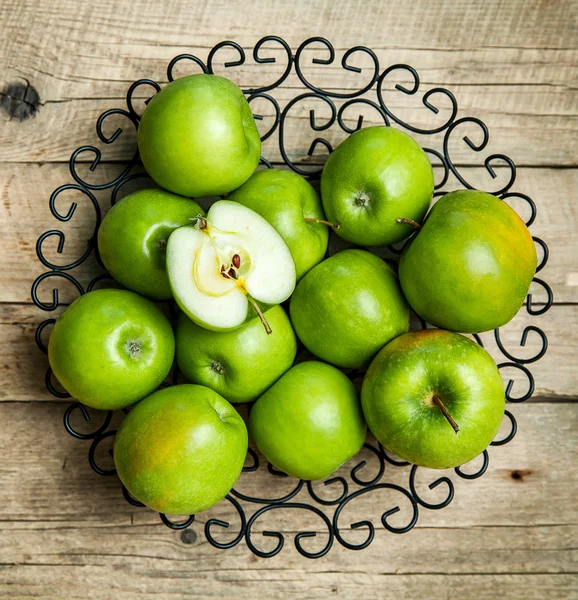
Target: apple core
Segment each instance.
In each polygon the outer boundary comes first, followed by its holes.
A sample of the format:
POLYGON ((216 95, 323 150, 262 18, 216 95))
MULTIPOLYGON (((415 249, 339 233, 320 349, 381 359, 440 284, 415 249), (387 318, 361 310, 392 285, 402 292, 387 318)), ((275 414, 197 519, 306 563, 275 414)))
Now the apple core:
POLYGON ((291 295, 295 286, 296 274, 294 262, 288 247, 276 230, 259 214, 236 202, 221 200, 212 205, 206 218, 200 214, 193 220, 193 225, 176 229, 170 237, 167 248, 167 271, 175 299, 183 311, 197 324, 215 331, 227 331, 240 326, 251 316, 247 306, 252 306, 267 332, 271 334, 271 329, 258 303, 274 305, 284 301, 291 295))

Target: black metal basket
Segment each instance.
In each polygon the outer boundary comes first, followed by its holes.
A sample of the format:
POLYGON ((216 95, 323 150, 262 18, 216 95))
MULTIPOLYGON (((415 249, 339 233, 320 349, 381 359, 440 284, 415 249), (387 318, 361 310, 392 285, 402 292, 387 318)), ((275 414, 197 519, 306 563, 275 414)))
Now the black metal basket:
MULTIPOLYGON (((285 165, 314 182, 318 179, 322 168, 317 149, 326 155, 332 151, 332 143, 319 132, 349 134, 363 126, 364 111, 370 110, 384 124, 398 126, 421 138, 425 137, 440 149, 423 147, 430 155, 438 173, 435 196, 444 195, 443 189, 452 176, 460 187, 472 188, 450 155, 450 142, 455 131, 465 126, 481 140, 476 142, 466 135, 462 138, 474 157, 483 152, 489 142, 489 130, 482 121, 474 117, 458 117, 458 102, 449 90, 437 87, 421 93, 418 73, 409 65, 395 64, 381 70, 378 58, 372 50, 358 45, 342 53, 341 68, 364 82, 351 91, 339 92, 316 87, 303 72, 312 65, 333 65, 337 56, 329 40, 317 36, 302 43, 294 55, 285 40, 275 36, 267 36, 258 41, 251 53, 255 66, 280 65, 285 69, 272 84, 243 90, 250 102, 268 103, 273 112, 268 119, 270 125, 262 135, 264 154, 274 140, 285 165), (431 128, 419 127, 406 122, 393 112, 385 98, 387 94, 398 99, 416 96, 431 119, 440 114, 439 102, 445 103, 447 118, 431 128), (287 128, 294 110, 297 115, 309 106, 309 127, 312 138, 306 157, 292 158, 293 153, 287 146, 287 128), (294 76, 302 88, 282 107, 272 93, 281 89, 288 78, 294 76), (396 83, 388 92, 384 91, 389 82, 399 80, 400 76, 411 83, 396 83), (370 64, 365 71, 352 62, 370 64), (319 117, 320 103, 324 105, 325 116, 319 117), (356 110, 359 114, 353 119, 346 116, 356 110), (316 54, 305 64, 304 55, 316 54), (280 52, 283 56, 286 64, 277 59, 280 52)), ((339 496, 328 499, 309 481, 297 480, 292 490, 276 498, 247 496, 234 488, 226 498, 239 516, 239 532, 234 538, 219 542, 214 535, 215 527, 226 528, 230 523, 212 517, 205 524, 205 538, 216 548, 230 548, 244 541, 253 553, 261 557, 272 557, 284 547, 284 534, 278 530, 261 532, 276 540, 273 549, 259 550, 254 543, 253 525, 264 513, 284 508, 311 512, 322 521, 328 540, 320 551, 303 548, 302 539, 316 536, 315 531, 302 531, 293 537, 298 552, 309 559, 326 555, 335 541, 352 551, 368 547, 375 536, 375 525, 368 519, 340 526, 340 517, 345 507, 361 496, 385 489, 392 490, 409 503, 411 513, 405 525, 393 525, 390 518, 400 507, 375 507, 384 528, 393 533, 406 533, 417 523, 419 510, 445 508, 454 498, 454 485, 451 479, 388 456, 381 444, 366 442, 364 452, 372 457, 374 476, 365 479, 360 473, 369 468, 361 458, 344 476, 335 476, 320 484, 337 491, 339 496), (446 488, 445 499, 427 502, 418 491, 417 470, 437 478, 428 485, 431 490, 444 483, 446 488), (391 470, 407 468, 407 488, 387 481, 391 470), (361 528, 366 530, 365 540, 354 544, 344 539, 343 532, 361 528)), ((80 155, 93 155, 90 172, 101 164, 102 153, 96 146, 84 145, 73 152, 69 164, 74 182, 57 187, 50 197, 50 212, 60 222, 71 221, 78 205, 73 201, 65 215, 56 208, 56 199, 65 190, 75 190, 88 198, 95 210, 95 229, 86 249, 75 261, 65 265, 53 264, 42 252, 46 238, 57 237, 57 252, 62 253, 66 236, 61 230, 51 229, 40 236, 36 245, 38 258, 49 270, 41 274, 32 284, 32 300, 43 311, 54 311, 61 305, 57 287, 53 288, 52 303, 39 299, 39 286, 44 279, 65 278, 82 294, 91 290, 101 281, 110 278, 104 271, 84 287, 70 272, 82 265, 93 251, 99 261, 95 238, 101 219, 101 208, 94 194, 95 190, 110 190, 111 205, 115 202, 120 189, 130 181, 145 176, 136 151, 120 175, 105 183, 90 183, 78 173, 80 155)), ((531 357, 521 358, 504 348, 498 328, 493 333, 497 346, 506 359, 497 367, 517 369, 527 379, 527 392, 520 396, 512 397, 513 379, 506 385, 506 397, 509 404, 527 401, 534 393, 534 379, 527 365, 539 360, 547 350, 547 337, 539 327, 530 324, 523 330, 519 344, 523 347, 531 331, 542 339, 540 350, 531 357)), ((100 467, 95 459, 97 447, 104 439, 113 437, 116 430, 110 430, 113 412, 106 413, 102 424, 91 433, 82 433, 71 426, 71 415, 79 410, 86 421, 91 420, 87 408, 74 402, 65 410, 64 423, 68 433, 81 440, 91 440, 88 456, 91 467, 101 476, 115 475, 114 469, 100 467)), ((230 72, 246 62, 245 51, 235 42, 223 41, 209 52, 206 62, 191 54, 182 54, 171 60, 167 70, 168 81, 173 81, 175 69, 188 61, 195 71, 214 74, 217 54, 224 49, 226 54, 235 53, 239 56, 219 67, 230 72)), ((503 199, 515 198, 526 203, 529 211, 528 226, 536 219, 536 205, 529 196, 512 190, 517 175, 514 161, 502 154, 493 154, 483 158, 483 166, 492 179, 497 179, 497 165, 507 168, 508 180, 497 189, 487 190, 503 199)), ((123 131, 120 127, 108 137, 103 130, 104 122, 114 115, 124 118, 136 129, 141 118, 134 107, 137 90, 146 85, 158 92, 162 87, 151 79, 141 79, 130 86, 126 98, 127 109, 114 108, 100 114, 95 131, 103 144, 114 144, 123 131)), ((539 304, 533 302, 530 293, 522 310, 536 317, 548 311, 553 301, 552 290, 543 280, 534 277, 534 283, 542 287, 548 299, 539 304)), ((484 474, 489 464, 489 452, 484 450, 480 467, 473 473, 459 467, 453 470, 462 479, 476 479, 484 474)), ((501 446, 514 439, 517 427, 514 414, 505 410, 509 432, 490 445, 501 446)), ((262 468, 262 459, 250 448, 243 472, 250 473, 262 468)), ((56 321, 52 318, 41 322, 36 331, 36 344, 46 354, 43 330, 56 321)), ((69 398, 68 394, 55 387, 49 367, 45 379, 47 389, 57 398, 69 398)), ((183 522, 174 522, 161 513, 162 522, 174 529, 185 529, 194 522, 194 514, 183 522)), ((548 258, 548 248, 542 240, 534 237, 543 254, 537 272, 544 267, 548 258)), ((285 476, 267 463, 266 467, 275 480, 285 476)), ((124 498, 134 506, 144 506, 138 502, 123 488, 124 498)), ((273 165, 264 155, 260 161, 270 169, 273 165)), ((388 255, 395 256, 401 250, 391 247, 388 255)), ((254 118, 261 122, 264 116, 255 114, 254 118)), ((176 382, 177 373, 173 372, 172 383, 176 382)), ((474 336, 482 346, 482 337, 474 336)), ((266 493, 276 488, 273 483, 266 493)))

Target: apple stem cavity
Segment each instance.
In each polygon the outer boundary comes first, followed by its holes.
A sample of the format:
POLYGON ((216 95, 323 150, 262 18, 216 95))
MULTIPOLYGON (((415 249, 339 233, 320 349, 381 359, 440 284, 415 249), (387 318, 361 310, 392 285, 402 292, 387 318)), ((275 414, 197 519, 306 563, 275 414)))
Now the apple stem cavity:
POLYGON ((251 296, 247 294, 247 298, 255 310, 260 320, 263 325, 268 336, 273 332, 265 316, 255 300, 251 296))
POLYGON ((341 225, 334 223, 330 222, 326 220, 309 217, 304 217, 304 220, 309 223, 313 222, 316 223, 323 224, 331 227, 335 229, 339 229, 341 225))
POLYGON ((454 430, 456 434, 459 432, 459 427, 458 425, 450 414, 441 400, 437 395, 434 395, 432 399, 433 403, 435 403, 440 409, 442 413, 454 430))

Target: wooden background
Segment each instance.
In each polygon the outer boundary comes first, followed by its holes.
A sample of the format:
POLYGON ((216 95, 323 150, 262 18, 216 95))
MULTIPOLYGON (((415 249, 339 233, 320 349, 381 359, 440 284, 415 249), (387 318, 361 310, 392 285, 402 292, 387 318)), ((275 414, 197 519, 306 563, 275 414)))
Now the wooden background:
MULTIPOLYGON (((576 448, 578 437, 578 201, 578 3, 571 1, 525 0, 353 1, 347 2, 295 0, 291 2, 148 0, 0 0, 0 157, 1 233, 0 326, 0 596, 4 598, 247 598, 299 598, 557 599, 578 598, 576 448), (439 512, 423 510, 418 524, 409 535, 396 536, 379 529, 370 549, 355 554, 336 545, 327 557, 312 562, 297 555, 290 536, 298 530, 294 512, 285 509, 256 528, 255 544, 268 547, 258 532, 276 527, 289 534, 284 552, 270 560, 256 559, 243 543, 229 551, 217 551, 205 541, 200 524, 183 533, 166 529, 151 512, 132 508, 121 498, 116 478, 101 478, 88 469, 87 445, 66 435, 61 425, 65 402, 57 402, 44 390, 45 357, 34 347, 34 329, 44 315, 30 303, 30 283, 43 271, 33 249, 38 235, 56 224, 48 210, 49 192, 70 180, 67 162, 74 147, 95 141, 94 122, 103 109, 121 106, 129 83, 144 76, 164 82, 167 62, 177 53, 190 52, 204 58, 215 42, 233 38, 248 51, 263 34, 283 35, 294 51, 307 36, 326 35, 339 53, 358 43, 375 49, 383 66, 405 61, 419 70, 424 88, 447 85, 457 96, 461 114, 483 118, 492 132, 488 151, 509 154, 519 166, 516 189, 534 197, 540 212, 532 232, 548 242, 552 256, 542 275, 554 289, 555 305, 541 321, 522 315, 506 329, 505 341, 522 356, 530 356, 539 341, 530 335, 526 349, 518 348, 522 327, 537 321, 547 332, 551 349, 533 369, 537 390, 531 402, 511 408, 519 421, 519 434, 509 446, 492 449, 489 473, 475 482, 456 481, 456 498, 449 508, 439 512), (7 86, 24 83, 25 103, 14 101, 7 86), (20 117, 35 110, 35 116, 23 121, 20 117)), ((47 241, 46 253, 62 260, 77 255, 91 234, 93 217, 81 198, 76 217, 64 227, 68 237, 62 258, 47 241)), ((369 72, 367 60, 362 75, 346 73, 337 65, 309 68, 316 83, 338 89, 351 87, 369 72)), ((134 140, 126 133, 104 155, 94 176, 103 180, 117 173, 134 140)), ((387 102, 418 125, 434 117, 416 100, 390 91, 387 102)), ((379 518, 379 506, 390 507, 400 499, 385 495, 361 501, 344 519, 379 518)), ((456 160, 472 178, 489 178, 481 167, 483 156, 472 155, 462 144, 456 151, 456 160)), ((233 77, 242 84, 254 83, 262 71, 250 59, 233 77)), ((310 141, 298 126, 290 136, 293 156, 303 156, 310 141)), ((242 479, 241 490, 256 492, 260 485, 288 486, 260 476, 242 479)), ((236 522, 229 505, 223 503, 209 514, 236 522)), ((278 98, 285 101, 296 93, 294 77, 278 98)), ((407 471, 399 469, 390 478, 407 486, 407 471)), ((96 272, 95 264, 83 266, 84 283, 96 272)), ((324 545, 322 533, 306 542, 314 549, 324 545)), ((40 288, 41 298, 50 301, 51 285, 40 288)), ((73 299, 73 290, 62 285, 61 298, 73 299)), ((347 540, 361 540, 360 533, 344 531, 347 540)), ((441 488, 424 494, 433 499, 442 497, 441 488)), ((71 196, 57 205, 66 213, 71 196)), ((305 520, 301 529, 320 527, 305 520)), ((295 118, 308 119, 305 108, 295 118)), ((401 509, 398 524, 408 515, 401 509)))

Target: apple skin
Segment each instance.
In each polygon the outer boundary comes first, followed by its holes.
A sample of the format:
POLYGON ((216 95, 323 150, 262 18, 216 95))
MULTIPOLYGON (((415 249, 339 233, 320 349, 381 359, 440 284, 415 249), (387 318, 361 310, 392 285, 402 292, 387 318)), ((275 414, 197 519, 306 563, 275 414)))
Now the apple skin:
POLYGON ((151 394, 131 410, 120 426, 114 441, 114 460, 118 475, 129 492, 138 500, 154 510, 167 514, 195 514, 206 510, 221 500, 231 489, 240 475, 247 451, 248 437, 244 421, 230 404, 214 391, 202 386, 186 384, 169 387, 151 394))
POLYGON ((290 316, 297 335, 310 352, 327 362, 346 368, 357 368, 367 364, 386 343, 409 329, 409 308, 402 293, 396 274, 382 259, 364 250, 354 249, 340 252, 316 266, 298 283, 290 302, 290 316))
POLYGON ((295 358, 297 347, 296 339, 289 318, 281 306, 276 306, 266 311, 265 316, 272 329, 272 334, 267 335, 260 320, 256 318, 237 329, 226 332, 217 332, 208 330, 194 323, 184 315, 180 317, 176 331, 176 352, 177 362, 182 373, 191 381, 211 388, 233 403, 251 402, 257 398, 291 367, 295 358))
POLYGON ((421 330, 400 336, 384 347, 372 362, 364 378, 361 395, 363 412, 369 428, 383 446, 403 459, 418 465, 435 469, 452 468, 468 462, 480 454, 496 436, 504 415, 505 393, 499 370, 491 357, 481 346, 459 334, 442 330, 421 330), (432 399, 434 393, 438 396, 459 427, 457 434, 432 399))
POLYGON ((251 408, 249 424, 250 434, 260 451, 271 464, 289 475, 306 480, 317 480, 327 478, 344 463, 358 453, 365 441, 366 429, 357 392, 351 381, 336 368, 321 362, 310 361, 297 364, 261 396, 251 408))
POLYGON ((148 300, 128 291, 112 289, 104 289, 90 292, 75 300, 57 320, 50 335, 48 347, 48 357, 53 373, 73 398, 90 407, 105 410, 114 410, 126 407, 140 400, 157 388, 167 375, 173 363, 175 348, 174 336, 170 323, 157 306, 148 300), (139 347, 131 349, 127 346, 133 342, 139 347))
POLYGON ((433 195, 434 187, 433 169, 426 153, 409 135, 390 127, 377 126, 362 129, 354 133, 342 142, 329 157, 323 170, 321 180, 321 195, 324 209, 329 221, 340 225, 336 232, 341 238, 362 246, 372 246, 396 243, 408 237, 413 231, 411 226, 398 223, 396 219, 402 217, 420 222, 426 214, 433 195))
POLYGON ((297 277, 299 279, 314 266, 323 260, 327 248, 329 235, 328 226, 320 223, 304 221, 308 218, 326 220, 318 194, 308 181, 292 171, 273 169, 267 169, 256 173, 238 189, 229 195, 228 199, 241 203, 261 215, 277 230, 288 246, 295 262, 297 277))
POLYGON ((249 178, 259 163, 261 147, 260 137, 249 106, 241 90, 232 82, 222 77, 204 74, 195 74, 175 80, 154 96, 143 113, 138 130, 138 146, 142 161, 149 175, 161 186, 175 193, 191 197, 213 196, 227 193, 237 188, 249 178))
POLYGON ((178 227, 191 224, 191 220, 200 214, 204 215, 202 208, 193 200, 158 189, 152 188, 137 191, 124 197, 112 207, 103 220, 98 232, 98 245, 100 256, 105 267, 113 277, 128 289, 155 300, 164 300, 172 298, 168 277, 166 271, 166 243, 172 231, 178 227))
POLYGON ((434 205, 421 230, 406 247, 400 260, 399 275, 403 290, 412 308, 426 321, 438 327, 464 333, 476 333, 498 328, 511 320, 523 304, 537 267, 537 254, 530 232, 516 212, 503 201, 489 194, 471 190, 462 190, 446 194, 434 205))

